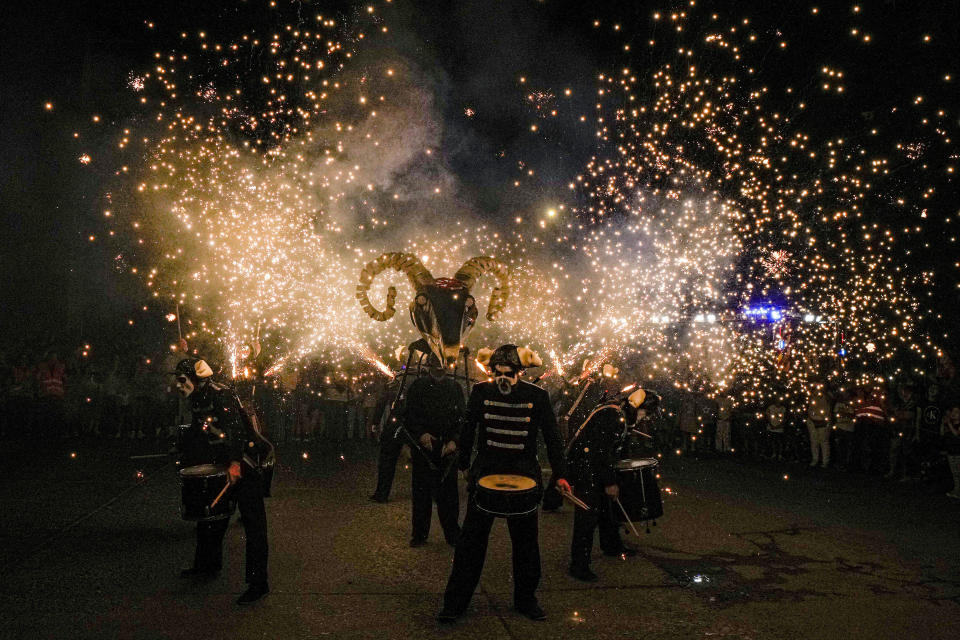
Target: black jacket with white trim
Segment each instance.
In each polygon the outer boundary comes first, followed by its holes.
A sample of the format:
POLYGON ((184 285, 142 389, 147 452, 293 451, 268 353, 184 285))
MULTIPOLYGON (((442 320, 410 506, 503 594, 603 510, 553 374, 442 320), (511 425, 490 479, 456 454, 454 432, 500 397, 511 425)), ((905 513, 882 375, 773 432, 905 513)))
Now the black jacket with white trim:
POLYGON ((520 381, 508 395, 501 394, 495 382, 484 382, 474 386, 468 402, 467 411, 458 447, 460 454, 459 465, 461 469, 471 468, 471 478, 475 480, 488 474, 515 474, 526 475, 541 483, 541 471, 537 455, 537 437, 542 432, 554 477, 565 477, 565 464, 562 441, 547 391, 528 382, 520 381), (477 455, 471 466, 471 457, 475 447, 477 455))

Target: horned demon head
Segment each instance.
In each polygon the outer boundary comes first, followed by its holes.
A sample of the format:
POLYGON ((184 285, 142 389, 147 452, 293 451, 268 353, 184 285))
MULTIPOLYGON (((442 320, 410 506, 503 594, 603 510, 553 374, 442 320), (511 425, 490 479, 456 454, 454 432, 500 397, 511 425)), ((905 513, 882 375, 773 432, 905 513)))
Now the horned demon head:
POLYGON ((434 278, 417 257, 407 253, 392 252, 383 254, 366 265, 361 271, 355 295, 364 311, 376 321, 387 321, 395 314, 396 290, 392 285, 388 290, 385 311, 379 311, 369 302, 368 291, 375 277, 389 267, 405 273, 417 293, 410 305, 410 319, 433 351, 448 365, 455 362, 466 338, 474 326, 478 315, 476 302, 470 291, 477 280, 488 272, 496 276, 498 284, 492 292, 486 315, 488 320, 494 321, 504 309, 509 294, 508 269, 503 263, 491 257, 474 257, 466 261, 452 278, 434 278))

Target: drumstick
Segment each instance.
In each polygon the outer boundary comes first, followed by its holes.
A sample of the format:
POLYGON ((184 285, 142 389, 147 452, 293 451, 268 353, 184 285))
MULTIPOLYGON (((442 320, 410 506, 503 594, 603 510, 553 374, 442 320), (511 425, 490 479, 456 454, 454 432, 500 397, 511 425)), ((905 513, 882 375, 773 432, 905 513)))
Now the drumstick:
POLYGON ((619 497, 614 499, 616 503, 619 507, 624 516, 628 523, 630 528, 634 534, 639 538, 639 534, 634 525, 630 519, 625 509, 619 499, 619 497))
POLYGON ((216 506, 216 505, 225 493, 230 486, 229 479, 224 487, 216 497, 212 503, 211 502, 210 509, 216 506))
MULTIPOLYGON (((448 463, 446 463, 446 468, 442 470, 441 485, 449 475, 452 469, 454 469, 457 465, 457 457, 452 457, 448 463)), ((456 452, 452 452, 445 457, 449 458, 456 455, 455 454, 456 452)), ((441 467, 444 464, 441 458, 441 467)))
POLYGON ((568 492, 556 487, 556 489, 562 497, 566 499, 576 506, 585 510, 590 510, 589 506, 581 500, 576 497, 572 492, 568 492))

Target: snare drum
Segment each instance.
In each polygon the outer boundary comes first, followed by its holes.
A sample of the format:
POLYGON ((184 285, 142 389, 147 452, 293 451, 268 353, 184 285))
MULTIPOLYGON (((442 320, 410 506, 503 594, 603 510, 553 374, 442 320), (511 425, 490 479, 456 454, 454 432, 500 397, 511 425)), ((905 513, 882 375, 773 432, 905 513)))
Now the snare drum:
POLYGON ((480 510, 496 516, 508 517, 527 514, 536 510, 540 500, 540 490, 537 482, 532 478, 520 475, 494 474, 481 477, 477 481, 474 496, 475 504, 480 510))
POLYGON ((227 467, 222 465, 203 464, 184 468, 179 471, 179 478, 181 486, 181 515, 184 520, 197 521, 213 521, 228 518, 232 515, 236 507, 235 498, 229 490, 212 509, 210 506, 228 482, 227 467))
MULTIPOLYGON (((634 522, 650 520, 655 520, 663 515, 663 507, 656 476, 658 465, 658 460, 653 458, 645 459, 626 459, 618 461, 616 466, 617 482, 619 486, 619 499, 630 520, 634 522)), ((611 508, 611 515, 616 522, 626 524, 623 512, 618 507, 611 508)))

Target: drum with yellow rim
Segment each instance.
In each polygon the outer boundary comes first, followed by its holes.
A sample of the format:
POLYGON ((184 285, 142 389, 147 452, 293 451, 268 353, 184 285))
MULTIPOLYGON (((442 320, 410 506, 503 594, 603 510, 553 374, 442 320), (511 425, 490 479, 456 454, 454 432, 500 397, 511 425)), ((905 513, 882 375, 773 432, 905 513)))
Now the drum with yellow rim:
POLYGON ((540 500, 540 491, 538 483, 532 478, 523 475, 503 474, 492 474, 480 477, 477 481, 473 499, 477 507, 481 510, 496 516, 507 517, 527 514, 536 510, 540 500))

